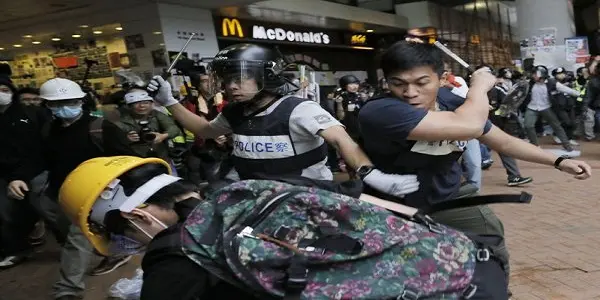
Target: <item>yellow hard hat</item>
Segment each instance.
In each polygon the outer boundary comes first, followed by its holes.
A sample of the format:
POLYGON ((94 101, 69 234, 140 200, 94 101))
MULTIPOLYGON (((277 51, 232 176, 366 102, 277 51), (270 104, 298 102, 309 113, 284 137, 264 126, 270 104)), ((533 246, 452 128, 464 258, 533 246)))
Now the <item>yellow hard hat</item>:
POLYGON ((101 157, 88 160, 81 164, 67 176, 59 191, 59 203, 66 214, 75 225, 78 226, 97 251, 104 255, 109 255, 109 242, 106 237, 98 233, 94 233, 90 230, 89 217, 93 206, 104 190, 116 179, 125 173, 139 166, 147 164, 157 164, 162 165, 171 173, 170 165, 162 159, 154 158, 144 158, 129 156, 115 156, 113 157, 101 157))

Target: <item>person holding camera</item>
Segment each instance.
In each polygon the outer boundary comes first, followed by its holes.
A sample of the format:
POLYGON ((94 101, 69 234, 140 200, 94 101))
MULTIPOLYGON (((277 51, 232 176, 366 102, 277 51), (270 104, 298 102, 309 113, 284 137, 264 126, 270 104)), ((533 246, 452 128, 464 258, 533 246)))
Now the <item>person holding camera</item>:
POLYGON ((120 114, 119 119, 113 120, 105 120, 103 127, 105 151, 110 155, 129 155, 143 157, 157 157, 170 161, 169 156, 169 148, 168 141, 182 134, 175 121, 168 116, 153 109, 153 100, 146 91, 139 89, 133 89, 124 95, 126 106, 119 110, 120 114))

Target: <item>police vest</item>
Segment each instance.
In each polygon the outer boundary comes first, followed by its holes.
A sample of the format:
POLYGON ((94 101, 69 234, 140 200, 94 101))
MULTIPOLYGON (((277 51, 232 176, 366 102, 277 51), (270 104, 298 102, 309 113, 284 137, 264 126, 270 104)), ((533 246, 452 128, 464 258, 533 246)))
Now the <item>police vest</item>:
POLYGON ((267 109, 270 105, 253 115, 244 117, 236 110, 235 105, 228 105, 222 113, 231 125, 233 144, 232 161, 241 179, 260 178, 267 176, 279 176, 283 175, 300 176, 303 170, 324 160, 327 156, 327 149, 325 143, 315 143, 315 148, 306 152, 298 154, 291 137, 289 126, 289 122, 292 111, 302 102, 310 100, 293 97, 286 97, 272 112, 266 115, 256 115, 267 109))

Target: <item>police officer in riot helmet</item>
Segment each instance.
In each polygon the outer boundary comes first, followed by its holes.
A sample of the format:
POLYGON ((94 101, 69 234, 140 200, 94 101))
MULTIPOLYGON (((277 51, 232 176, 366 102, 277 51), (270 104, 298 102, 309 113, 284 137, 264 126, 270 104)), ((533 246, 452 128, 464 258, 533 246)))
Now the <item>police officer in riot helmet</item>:
POLYGON ((278 52, 266 47, 252 44, 236 44, 221 50, 210 64, 209 69, 214 87, 218 88, 224 85, 225 97, 230 102, 214 120, 209 121, 188 111, 173 98, 170 84, 159 76, 155 76, 148 86, 148 90, 157 92, 155 100, 168 108, 174 117, 187 129, 204 138, 211 138, 231 133, 234 144, 232 155, 233 164, 241 179, 266 179, 281 180, 292 178, 312 183, 316 180, 332 181, 333 176, 330 170, 326 167, 327 153, 325 142, 336 148, 347 163, 356 170, 363 181, 375 189, 401 196, 418 190, 418 183, 414 175, 385 174, 374 168, 366 155, 348 135, 343 126, 316 102, 289 95, 297 89, 287 81, 282 73, 285 66, 284 59, 278 52))
POLYGON ((354 140, 358 139, 359 135, 358 120, 357 122, 359 108, 362 104, 361 98, 359 95, 360 81, 355 75, 345 75, 339 79, 339 86, 341 90, 335 99, 336 109, 336 116, 345 126, 347 131, 354 140))

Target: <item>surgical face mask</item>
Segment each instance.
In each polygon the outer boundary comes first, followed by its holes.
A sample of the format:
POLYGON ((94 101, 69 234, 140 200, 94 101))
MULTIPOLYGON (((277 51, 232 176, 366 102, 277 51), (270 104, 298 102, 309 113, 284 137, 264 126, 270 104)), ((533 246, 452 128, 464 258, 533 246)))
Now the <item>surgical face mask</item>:
MULTIPOLYGON (((143 243, 131 238, 124 235, 118 234, 110 234, 110 245, 109 250, 112 255, 134 255, 145 251, 146 245, 143 243)), ((131 225, 146 236, 151 240, 153 239, 153 236, 133 221, 128 220, 131 225)), ((152 215, 149 215, 152 219, 165 229, 169 227, 165 224, 152 215)))
POLYGON ((12 102, 12 98, 13 94, 12 93, 0 92, 0 105, 7 105, 11 103, 12 102))
POLYGON ((78 116, 82 113, 82 108, 79 104, 78 106, 69 106, 55 107, 51 107, 50 110, 51 110, 53 115, 59 118, 64 119, 72 119, 78 116))

